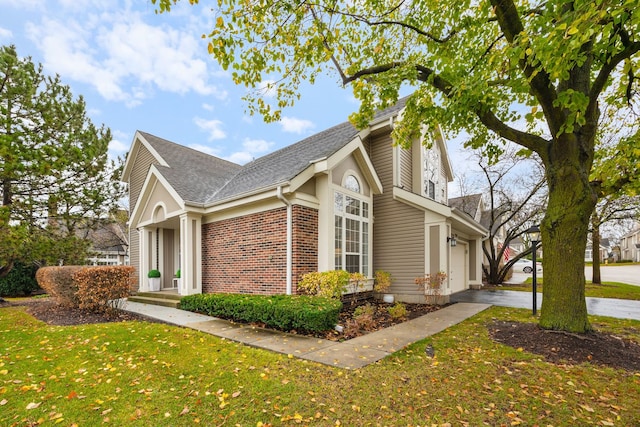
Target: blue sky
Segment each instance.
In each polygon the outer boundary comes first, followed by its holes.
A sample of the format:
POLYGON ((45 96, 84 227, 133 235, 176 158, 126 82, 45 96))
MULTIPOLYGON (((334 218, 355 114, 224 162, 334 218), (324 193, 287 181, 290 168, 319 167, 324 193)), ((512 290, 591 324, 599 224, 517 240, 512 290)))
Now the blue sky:
MULTIPOLYGON (((85 98, 89 115, 95 124, 104 124, 112 130, 113 140, 109 147, 112 157, 125 155, 137 129, 193 148, 241 164, 288 145, 336 124, 346 121, 349 114, 359 108, 349 88, 341 88, 336 77, 330 76, 302 90, 301 99, 293 108, 284 111, 281 123, 265 124, 259 116, 251 117, 245 113, 246 105, 241 99, 246 89, 234 85, 229 74, 221 69, 207 53, 206 40, 200 36, 213 28, 213 16, 205 5, 191 7, 188 1, 182 1, 168 14, 156 14, 154 5, 148 0, 0 0, 0 45, 15 44, 19 56, 30 56, 35 63, 42 63, 47 74, 59 74, 76 96, 81 95, 85 98)), ((461 171, 466 155, 457 143, 451 143, 449 152, 455 170, 461 171)))

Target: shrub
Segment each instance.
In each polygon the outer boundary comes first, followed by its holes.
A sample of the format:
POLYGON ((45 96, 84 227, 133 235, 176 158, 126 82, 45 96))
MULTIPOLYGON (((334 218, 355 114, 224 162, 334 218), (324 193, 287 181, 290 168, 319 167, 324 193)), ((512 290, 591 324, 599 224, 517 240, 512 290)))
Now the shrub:
POLYGON ((318 332, 333 329, 338 320, 339 314, 342 308, 342 303, 338 300, 322 297, 303 295, 276 295, 272 296, 231 294, 197 294, 183 297, 180 302, 180 307, 185 310, 203 313, 211 316, 244 322, 261 322, 270 327, 286 331, 295 330, 313 332, 318 332))
POLYGON ((160 278, 161 276, 161 275, 160 271, 153 269, 148 272, 148 278, 160 278))
POLYGON ((379 292, 384 292, 389 289, 392 283, 393 279, 391 273, 381 270, 379 270, 374 273, 375 281, 374 287, 374 291, 379 292))
POLYGON ((347 323, 347 330, 351 333, 352 331, 363 330, 373 330, 375 327, 375 307, 370 304, 366 304, 358 307, 354 310, 353 318, 347 323))
POLYGON ((0 297, 16 297, 29 295, 34 291, 38 289, 38 284, 35 278, 36 267, 23 264, 24 263, 16 263, 10 272, 4 277, 0 277, 0 297))
POLYGON ((39 285, 52 297, 56 299, 59 304, 90 310, 102 311, 111 308, 116 308, 118 303, 117 299, 128 296, 130 276, 134 269, 130 266, 58 266, 54 267, 43 267, 37 270, 36 277, 39 285))
POLYGON ((130 277, 134 270, 132 266, 96 266, 94 267, 86 267, 75 273, 73 279, 76 284, 77 288, 76 296, 79 304, 79 308, 92 311, 105 311, 116 308, 120 308, 123 299, 129 295, 130 283, 130 277))
POLYGON ((408 313, 408 312, 405 305, 399 302, 388 308, 387 309, 390 315, 393 319, 401 319, 406 317, 408 313))
POLYGON ((78 271, 85 267, 79 266, 50 266, 39 268, 36 273, 36 279, 40 287, 46 291, 49 295, 57 300, 58 304, 76 307, 80 305, 76 295, 78 289, 76 284, 73 279, 73 275, 78 271))
POLYGON ((347 271, 341 270, 331 270, 333 271, 319 272, 313 272, 303 275, 301 280, 297 286, 299 291, 304 294, 330 298, 340 298, 349 283, 350 275, 347 271))
POLYGON ((176 272, 175 277, 177 278, 181 278, 181 271, 179 268, 176 272))

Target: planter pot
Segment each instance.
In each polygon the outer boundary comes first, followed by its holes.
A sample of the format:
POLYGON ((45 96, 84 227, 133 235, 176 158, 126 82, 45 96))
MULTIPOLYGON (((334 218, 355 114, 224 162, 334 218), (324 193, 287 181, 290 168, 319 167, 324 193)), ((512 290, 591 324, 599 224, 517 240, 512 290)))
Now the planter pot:
POLYGON ((383 297, 383 301, 386 303, 393 303, 395 299, 393 294, 384 294, 383 297))
POLYGON ((153 292, 156 291, 160 291, 160 278, 148 278, 149 290, 153 292))

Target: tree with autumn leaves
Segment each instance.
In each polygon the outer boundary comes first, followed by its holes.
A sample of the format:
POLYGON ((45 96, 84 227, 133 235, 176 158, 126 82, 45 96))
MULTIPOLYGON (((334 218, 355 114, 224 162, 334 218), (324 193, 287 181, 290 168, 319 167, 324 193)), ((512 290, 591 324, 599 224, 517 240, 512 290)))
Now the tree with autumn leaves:
POLYGON ((0 276, 8 274, 15 262, 56 264, 61 260, 65 263, 84 263, 88 243, 78 232, 91 228, 96 221, 101 221, 113 210, 122 190, 119 181, 119 173, 107 155, 108 145, 111 140, 110 131, 104 127, 96 127, 86 115, 86 106, 82 97, 74 98, 69 87, 63 84, 58 76, 52 77, 45 74, 41 65, 35 65, 30 58, 20 58, 14 46, 5 46, 0 49, 0 276))
MULTIPOLYGON (((469 147, 483 147, 488 156, 500 156, 501 137, 539 155, 544 165, 549 194, 548 206, 541 227, 545 251, 545 285, 540 321, 542 327, 583 333, 590 330, 585 299, 584 257, 589 219, 600 196, 632 181, 638 187, 640 148, 637 134, 624 141, 600 169, 601 174, 592 174, 602 104, 621 110, 637 107, 640 36, 640 11, 635 0, 518 1, 510 0, 450 1, 365 0, 356 2, 324 1, 283 1, 219 0, 212 10, 216 17, 214 29, 208 34, 210 54, 231 73, 234 82, 252 89, 246 97, 252 112, 261 113, 268 122, 280 119, 280 111, 298 100, 300 86, 304 81, 312 83, 325 72, 337 76, 339 84, 350 85, 362 106, 350 119, 357 127, 366 127, 375 111, 397 102, 401 88, 413 89, 402 118, 393 135, 397 143, 407 147, 424 128, 439 125, 451 132, 467 131, 471 136, 469 147), (263 82, 276 80, 265 88, 278 99, 272 106, 260 91, 263 82)), ((153 0, 162 12, 168 12, 177 0, 153 0)))

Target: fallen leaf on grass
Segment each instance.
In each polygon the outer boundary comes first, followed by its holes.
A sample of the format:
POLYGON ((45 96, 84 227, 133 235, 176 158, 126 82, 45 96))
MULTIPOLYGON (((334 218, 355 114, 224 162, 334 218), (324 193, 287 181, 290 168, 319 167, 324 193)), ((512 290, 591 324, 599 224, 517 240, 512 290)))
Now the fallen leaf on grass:
POLYGON ((0 406, 3 406, 7 404, 9 402, 5 399, 4 399, 0 401, 0 406))
POLYGON ((38 408, 41 404, 43 402, 36 403, 32 402, 27 405, 26 409, 29 410, 38 408))

